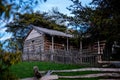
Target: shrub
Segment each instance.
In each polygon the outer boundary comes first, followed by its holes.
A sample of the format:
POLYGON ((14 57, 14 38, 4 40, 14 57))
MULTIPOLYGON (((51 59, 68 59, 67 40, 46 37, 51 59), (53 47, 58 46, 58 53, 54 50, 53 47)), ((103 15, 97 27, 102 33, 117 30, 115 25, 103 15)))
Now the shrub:
POLYGON ((7 53, 0 53, 0 80, 17 80, 17 78, 13 75, 11 73, 9 69, 10 66, 14 64, 19 62, 20 60, 21 62, 21 52, 11 53, 5 52, 7 53))

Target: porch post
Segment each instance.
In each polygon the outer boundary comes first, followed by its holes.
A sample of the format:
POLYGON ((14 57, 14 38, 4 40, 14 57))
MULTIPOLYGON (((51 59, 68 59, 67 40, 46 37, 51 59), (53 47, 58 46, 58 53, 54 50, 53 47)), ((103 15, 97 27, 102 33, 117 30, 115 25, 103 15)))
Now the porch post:
POLYGON ((100 51, 100 43, 98 39, 98 61, 102 61, 100 51))
POLYGON ((98 54, 100 54, 100 43, 98 39, 98 54))
POLYGON ((82 38, 80 41, 80 53, 82 53, 82 38))
POLYGON ((67 39, 67 50, 68 52, 69 41, 68 36, 67 39))
POLYGON ((54 36, 52 34, 52 52, 54 52, 54 36))

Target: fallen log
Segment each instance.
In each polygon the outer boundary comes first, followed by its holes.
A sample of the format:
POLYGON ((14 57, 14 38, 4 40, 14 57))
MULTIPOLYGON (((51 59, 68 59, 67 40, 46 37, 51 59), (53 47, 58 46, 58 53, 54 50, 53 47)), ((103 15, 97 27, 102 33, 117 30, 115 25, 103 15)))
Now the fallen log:
POLYGON ((98 63, 99 63, 102 64, 100 63, 105 64, 116 63, 120 63, 120 61, 98 61, 98 63))
POLYGON ((47 75, 46 77, 46 75, 42 77, 41 76, 40 80, 51 80, 58 79, 58 76, 56 75, 47 75))
MULTIPOLYGON (((114 72, 120 72, 120 68, 80 68, 82 69, 77 69, 65 70, 52 70, 52 72, 73 72, 86 71, 99 71, 103 72, 101 71, 114 72)), ((45 73, 47 71, 40 71, 41 73, 45 73)))
POLYGON ((120 79, 98 79, 101 80, 120 80, 120 79))
POLYGON ((113 77, 120 78, 120 74, 116 73, 99 73, 95 74, 90 74, 84 75, 72 76, 57 76, 60 78, 89 78, 102 77, 108 76, 109 77, 113 77))
POLYGON ((102 71, 115 72, 120 72, 120 68, 84 68, 82 69, 77 69, 65 70, 51 70, 54 72, 73 72, 86 71, 102 71))
MULTIPOLYGON (((78 69, 64 70, 56 70, 48 71, 47 74, 41 77, 40 80, 51 80, 61 78, 87 78, 100 77, 108 76, 111 77, 120 77, 120 74, 116 73, 105 73, 91 74, 84 75, 72 76, 64 76, 50 75, 54 72, 74 72, 87 71, 99 71, 112 72, 120 72, 120 68, 81 68, 83 69, 78 69)), ((44 73, 47 71, 38 71, 37 69, 38 72, 44 73)))

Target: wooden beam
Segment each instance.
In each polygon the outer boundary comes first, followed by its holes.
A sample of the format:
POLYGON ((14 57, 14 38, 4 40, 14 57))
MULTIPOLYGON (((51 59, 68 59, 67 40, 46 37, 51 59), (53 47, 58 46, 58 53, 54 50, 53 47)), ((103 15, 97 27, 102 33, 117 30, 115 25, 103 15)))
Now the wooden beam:
POLYGON ((109 64, 112 63, 116 63, 120 64, 120 61, 98 61, 98 63, 108 64, 107 63, 109 64))
POLYGON ((80 41, 80 53, 82 53, 82 38, 80 41))
POLYGON ((118 73, 98 73, 96 74, 90 74, 84 75, 72 76, 57 76, 60 78, 89 78, 102 77, 106 76, 110 77, 114 77, 119 78, 120 76, 120 74, 118 73))
POLYGON ((100 54, 100 41, 98 39, 98 54, 100 54))
POLYGON ((65 70, 53 70, 53 72, 73 72, 86 71, 109 71, 116 72, 120 72, 120 68, 84 68, 82 69, 77 69, 65 70))
POLYGON ((54 52, 54 36, 52 36, 52 52, 54 52))
POLYGON ((38 80, 49 80, 58 79, 58 76, 56 75, 48 75, 46 76, 47 75, 44 76, 40 79, 38 80))
MULTIPOLYGON (((101 71, 114 72, 120 72, 120 68, 80 68, 82 69, 77 69, 65 70, 51 70, 54 72, 74 72, 87 71, 99 71, 103 72, 101 71)), ((45 73, 47 71, 40 71, 41 73, 45 73)))
POLYGON ((69 42, 69 38, 67 36, 67 52, 68 50, 69 42))

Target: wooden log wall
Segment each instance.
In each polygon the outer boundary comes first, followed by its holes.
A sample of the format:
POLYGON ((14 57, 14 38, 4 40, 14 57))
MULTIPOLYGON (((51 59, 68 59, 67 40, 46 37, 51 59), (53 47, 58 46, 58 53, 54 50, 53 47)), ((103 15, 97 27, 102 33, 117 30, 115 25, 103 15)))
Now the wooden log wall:
POLYGON ((40 36, 32 39, 28 39, 30 40, 25 41, 24 46, 24 52, 28 52, 31 53, 29 52, 33 53, 40 52, 40 49, 44 49, 43 46, 44 46, 43 42, 44 44, 44 40, 43 36, 40 36))
MULTIPOLYGON (((44 39, 45 39, 44 44, 45 45, 44 48, 46 50, 51 50, 52 46, 52 38, 51 40, 52 36, 45 36, 44 39)), ((58 39, 56 41, 56 37, 58 36, 54 36, 54 49, 59 49, 64 50, 65 48, 66 43, 62 43, 62 42, 63 41, 59 42, 61 41, 57 41, 58 39)), ((63 39, 61 37, 60 40, 61 40, 63 39)))

